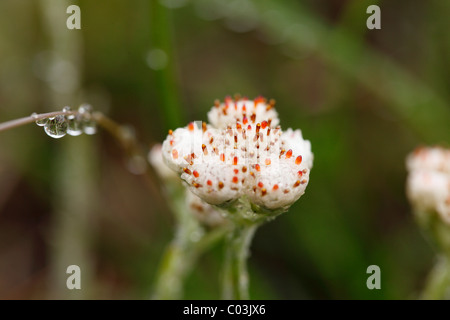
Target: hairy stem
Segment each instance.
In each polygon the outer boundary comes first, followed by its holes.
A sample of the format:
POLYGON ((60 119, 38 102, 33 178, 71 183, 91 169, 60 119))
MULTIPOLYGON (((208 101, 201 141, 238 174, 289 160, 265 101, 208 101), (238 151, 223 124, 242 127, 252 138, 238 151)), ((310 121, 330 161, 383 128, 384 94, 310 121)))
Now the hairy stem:
POLYGON ((450 299, 450 263, 449 259, 445 256, 440 255, 438 258, 435 265, 429 274, 425 288, 422 293, 421 298, 425 300, 446 300, 450 299))
POLYGON ((184 201, 184 193, 179 194, 172 194, 171 198, 175 199, 171 204, 172 210, 175 214, 177 224, 176 229, 175 237, 166 249, 159 269, 156 278, 155 290, 152 298, 168 300, 173 299, 179 299, 183 298, 184 282, 201 254, 218 242, 227 233, 227 227, 218 228, 210 232, 206 233, 192 214, 186 207, 184 201))
POLYGON ((186 234, 182 225, 178 225, 177 231, 177 235, 173 241, 169 244, 164 253, 160 267, 158 271, 154 295, 153 299, 171 300, 172 299, 182 299, 184 292, 184 284, 187 277, 188 277, 200 256, 211 247, 223 238, 226 233, 226 228, 220 228, 207 234, 195 243, 190 239, 180 235, 186 234))
POLYGON ((249 278, 247 268, 247 259, 249 255, 249 248, 254 235, 259 224, 242 225, 236 225, 234 229, 228 234, 226 241, 226 248, 223 275, 223 298, 229 300, 245 300, 249 299, 249 278))

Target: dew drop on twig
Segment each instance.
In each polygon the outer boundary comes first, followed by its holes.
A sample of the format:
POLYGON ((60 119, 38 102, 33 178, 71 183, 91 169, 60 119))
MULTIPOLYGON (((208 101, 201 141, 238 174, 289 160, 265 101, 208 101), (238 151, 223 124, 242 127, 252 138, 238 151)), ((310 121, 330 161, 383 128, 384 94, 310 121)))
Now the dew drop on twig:
POLYGON ((91 114, 93 110, 91 105, 87 104, 83 104, 79 107, 78 112, 81 114, 88 116, 90 116, 90 114, 91 114))
POLYGON ((38 119, 38 114, 36 113, 32 113, 31 116, 32 117, 36 119, 36 124, 39 126, 44 126, 48 121, 48 119, 46 118, 42 119, 38 119))
POLYGON ((82 134, 83 132, 83 125, 81 119, 81 118, 78 114, 77 116, 73 115, 69 115, 68 117, 67 115, 67 121, 68 125, 67 130, 67 134, 68 134, 72 136, 78 136, 82 134))
POLYGON ((82 119, 82 121, 81 126, 85 134, 92 135, 96 133, 97 132, 97 128, 96 123, 92 118, 92 114, 91 114, 93 110, 91 105, 87 104, 83 104, 79 107, 78 111, 82 119))
POLYGON ((82 125, 84 133, 90 135, 92 135, 96 133, 97 131, 96 122, 92 120, 84 120, 82 125))
POLYGON ((60 138, 66 135, 68 125, 66 120, 64 116, 61 115, 51 118, 50 117, 44 127, 44 129, 47 134, 48 135, 53 138, 60 138))

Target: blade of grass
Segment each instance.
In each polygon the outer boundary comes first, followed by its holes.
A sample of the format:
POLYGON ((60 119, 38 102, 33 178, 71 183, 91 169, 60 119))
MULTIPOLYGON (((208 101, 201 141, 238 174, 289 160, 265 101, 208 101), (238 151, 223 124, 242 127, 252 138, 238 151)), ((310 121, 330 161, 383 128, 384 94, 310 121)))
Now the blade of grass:
POLYGON ((159 1, 154 0, 149 2, 151 3, 150 28, 151 38, 151 50, 157 49, 162 51, 165 55, 167 61, 164 66, 153 71, 158 94, 158 100, 160 103, 160 108, 163 113, 166 129, 176 128, 184 124, 183 117, 183 113, 180 105, 179 92, 177 84, 175 56, 174 50, 172 20, 171 10, 161 5, 159 1))

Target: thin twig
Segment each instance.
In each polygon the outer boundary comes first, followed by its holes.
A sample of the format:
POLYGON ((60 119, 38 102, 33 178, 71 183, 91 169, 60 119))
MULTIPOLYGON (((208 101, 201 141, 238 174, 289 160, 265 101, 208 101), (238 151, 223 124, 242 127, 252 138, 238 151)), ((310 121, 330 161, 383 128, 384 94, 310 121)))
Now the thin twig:
MULTIPOLYGON (((100 112, 94 112, 92 115, 92 119, 100 126, 104 129, 121 143, 124 148, 128 149, 132 147, 137 146, 138 144, 133 134, 126 130, 126 127, 117 123, 100 112)), ((55 111, 51 112, 39 114, 33 114, 27 117, 16 119, 2 123, 0 123, 0 132, 5 131, 21 126, 36 122, 36 121, 54 117, 62 115, 67 116, 80 114, 78 111, 55 111)))
POLYGON ((128 150, 132 149, 136 149, 138 143, 133 133, 125 126, 118 123, 100 112, 94 112, 92 115, 92 119, 100 126, 104 129, 112 136, 121 143, 124 148, 128 150))
POLYGON ((24 125, 35 122, 38 120, 43 120, 43 119, 55 117, 61 115, 75 115, 78 113, 75 111, 54 111, 56 112, 52 112, 40 114, 34 114, 30 116, 17 119, 9 121, 2 123, 0 123, 0 132, 15 128, 24 125))
MULTIPOLYGON (((104 115, 103 113, 97 111, 92 113, 91 118, 93 120, 119 142, 124 149, 128 156, 133 157, 138 156, 145 160, 145 158, 133 131, 125 126, 118 123, 104 115)), ((62 115, 67 116, 74 115, 78 115, 79 111, 56 111, 40 114, 33 114, 30 116, 8 121, 0 124, 0 132, 5 131, 35 122, 37 121, 62 115)))

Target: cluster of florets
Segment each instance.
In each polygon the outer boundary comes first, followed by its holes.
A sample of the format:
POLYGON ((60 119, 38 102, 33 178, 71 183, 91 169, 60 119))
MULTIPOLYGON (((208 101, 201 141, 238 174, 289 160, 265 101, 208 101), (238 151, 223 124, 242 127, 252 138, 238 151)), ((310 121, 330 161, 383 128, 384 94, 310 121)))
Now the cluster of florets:
POLYGON ((163 144, 162 152, 165 163, 182 177, 192 192, 209 204, 222 206, 230 204, 239 199, 247 201, 252 205, 271 210, 286 209, 304 193, 308 182, 313 160, 310 142, 303 139, 301 131, 289 129, 283 132, 279 124, 279 119, 274 107, 275 102, 259 97, 253 100, 226 98, 223 103, 217 101, 208 114, 209 124, 202 122, 191 122, 185 127, 170 131, 163 144))

